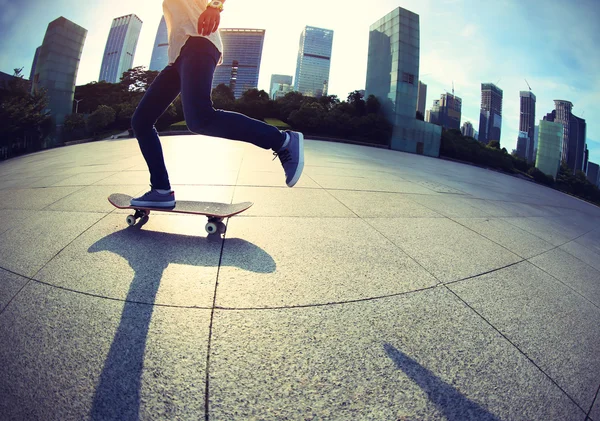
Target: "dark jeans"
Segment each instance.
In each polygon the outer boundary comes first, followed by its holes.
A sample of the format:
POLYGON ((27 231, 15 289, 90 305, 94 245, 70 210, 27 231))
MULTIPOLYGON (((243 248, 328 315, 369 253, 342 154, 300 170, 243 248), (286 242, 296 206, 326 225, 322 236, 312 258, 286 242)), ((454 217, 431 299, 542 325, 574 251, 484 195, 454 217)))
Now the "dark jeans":
POLYGON ((149 168, 152 187, 158 189, 171 189, 160 140, 154 125, 158 119, 180 93, 187 127, 194 133, 248 142, 265 149, 279 150, 285 139, 285 135, 276 128, 258 120, 253 119, 242 114, 214 109, 211 99, 211 92, 213 75, 221 54, 211 41, 201 37, 191 37, 187 41, 175 63, 166 67, 157 77, 148 89, 139 104, 132 118, 132 128, 137 139, 142 153, 149 168))

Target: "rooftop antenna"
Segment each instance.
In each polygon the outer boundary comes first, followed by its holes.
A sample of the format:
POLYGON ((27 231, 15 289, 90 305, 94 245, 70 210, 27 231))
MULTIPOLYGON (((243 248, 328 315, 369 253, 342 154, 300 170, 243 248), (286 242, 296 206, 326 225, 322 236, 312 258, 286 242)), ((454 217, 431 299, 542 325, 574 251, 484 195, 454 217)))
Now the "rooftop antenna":
POLYGON ((525 81, 529 89, 530 92, 531 90, 531 88, 526 79, 525 80, 525 81))
POLYGON ((454 97, 454 83, 452 80, 452 94, 454 97))
POLYGON ((501 77, 496 83, 495 85, 498 85, 499 81, 500 83, 501 77))

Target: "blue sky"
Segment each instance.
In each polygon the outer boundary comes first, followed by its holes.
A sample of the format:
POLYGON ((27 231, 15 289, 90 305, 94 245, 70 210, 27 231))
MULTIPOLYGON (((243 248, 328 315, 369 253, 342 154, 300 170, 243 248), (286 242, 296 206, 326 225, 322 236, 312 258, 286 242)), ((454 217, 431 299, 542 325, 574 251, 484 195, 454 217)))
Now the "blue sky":
MULTIPOLYGON (((227 0, 221 27, 241 27, 267 29, 258 88, 267 90, 271 73, 294 75, 299 34, 306 24, 335 30, 329 92, 345 99, 349 91, 364 89, 369 25, 399 6, 420 14, 421 36, 420 79, 428 85, 426 108, 431 108, 432 101, 454 85, 455 93, 463 99, 462 121, 470 120, 477 128, 480 102, 480 83, 485 82, 497 83, 504 93, 502 135, 501 144, 510 150, 516 147, 519 116, 519 90, 527 90, 526 78, 537 98, 536 121, 552 110, 554 99, 570 100, 574 105, 573 112, 587 121, 587 138, 591 161, 600 163, 600 34, 600 2, 596 0, 580 0, 571 3, 555 0, 496 0, 492 2, 477 0, 379 0, 369 3, 359 0, 279 0, 274 3, 243 0, 227 0)), ((0 0, 0 70, 11 74, 14 67, 22 67, 28 77, 35 48, 41 44, 48 23, 61 15, 88 29, 88 35, 82 56, 77 83, 82 84, 97 80, 105 44, 112 19, 130 13, 136 13, 144 22, 134 64, 148 66, 155 35, 162 12, 162 0, 108 0, 83 2, 79 0, 0 0)))

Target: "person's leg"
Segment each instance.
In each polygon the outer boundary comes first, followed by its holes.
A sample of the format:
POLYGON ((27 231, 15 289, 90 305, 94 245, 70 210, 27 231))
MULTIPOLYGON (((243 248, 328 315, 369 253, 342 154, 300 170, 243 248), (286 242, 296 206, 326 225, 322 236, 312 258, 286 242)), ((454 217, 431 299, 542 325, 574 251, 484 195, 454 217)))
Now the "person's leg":
POLYGON ((265 149, 272 149, 280 159, 285 172, 287 185, 292 188, 299 179, 304 167, 303 140, 302 132, 282 132, 275 127, 239 113, 214 109, 211 98, 212 82, 215 69, 220 57, 220 53, 210 41, 204 38, 195 37, 189 39, 181 53, 177 64, 181 80, 181 90, 182 102, 188 128, 193 132, 200 134, 248 142, 265 149))
POLYGON ((167 66, 156 78, 146 92, 137 107, 132 118, 132 128, 150 172, 150 181, 153 189, 170 190, 170 184, 167 170, 165 165, 162 147, 156 130, 154 126, 158 119, 175 99, 179 95, 181 86, 179 74, 175 66, 167 66))
POLYGON ((214 109, 211 98, 213 74, 220 57, 219 51, 209 40, 199 37, 193 37, 188 40, 177 63, 181 80, 181 93, 183 108, 188 128, 195 133, 251 143, 264 149, 272 149, 278 152, 286 138, 285 134, 273 126, 239 113, 214 109))

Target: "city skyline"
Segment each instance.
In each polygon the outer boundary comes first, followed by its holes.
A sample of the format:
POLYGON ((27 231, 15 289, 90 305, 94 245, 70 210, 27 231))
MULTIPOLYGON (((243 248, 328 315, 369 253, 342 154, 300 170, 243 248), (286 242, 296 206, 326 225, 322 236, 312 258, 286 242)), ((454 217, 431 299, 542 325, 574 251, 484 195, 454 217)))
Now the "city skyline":
MULTIPOLYGON (((470 121, 475 125, 479 123, 480 84, 491 82, 504 91, 501 144, 509 150, 516 149, 519 127, 520 91, 527 89, 526 78, 537 98, 536 117, 552 111, 556 98, 572 101, 574 113, 588 121, 587 138, 591 161, 600 162, 600 125, 594 117, 600 114, 600 107, 595 99, 600 90, 600 78, 595 71, 600 63, 596 51, 600 36, 594 25, 593 13, 598 7, 595 2, 587 0, 564 13, 560 2, 554 0, 523 4, 512 0, 482 8, 475 0, 417 1, 400 2, 383 0, 365 10, 349 7, 347 2, 336 0, 323 4, 307 0, 300 9, 297 2, 282 0, 279 4, 283 9, 294 8, 294 19, 273 19, 277 15, 243 2, 231 0, 222 15, 221 27, 266 28, 265 44, 258 87, 268 92, 271 74, 294 74, 297 54, 297 35, 307 25, 335 30, 329 88, 329 94, 336 94, 344 101, 350 91, 364 89, 370 24, 399 6, 419 14, 421 22, 421 51, 419 80, 428 85, 428 96, 433 99, 450 90, 454 81, 455 94, 463 99, 462 122, 470 121), (439 31, 450 20, 455 31, 439 31)), ((162 16, 161 0, 107 0, 101 4, 84 5, 72 0, 58 0, 50 4, 34 0, 25 0, 16 5, 6 3, 1 21, 0 70, 10 74, 15 67, 23 67, 23 74, 29 74, 36 47, 41 44, 44 29, 50 21, 62 15, 88 30, 77 81, 78 86, 97 79, 111 20, 118 16, 134 13, 144 21, 134 65, 148 67, 158 25, 162 16)))

